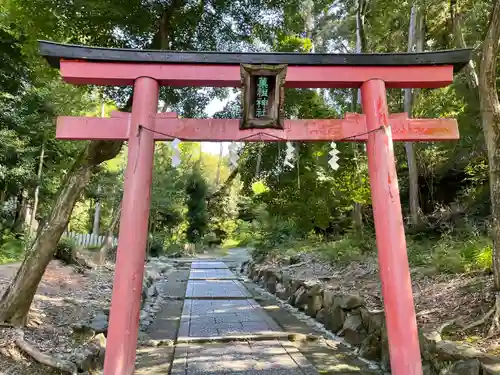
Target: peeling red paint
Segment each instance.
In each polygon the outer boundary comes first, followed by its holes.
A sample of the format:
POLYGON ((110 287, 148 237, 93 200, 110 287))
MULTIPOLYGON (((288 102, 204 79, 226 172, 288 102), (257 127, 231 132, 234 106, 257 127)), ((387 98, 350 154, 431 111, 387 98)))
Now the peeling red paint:
MULTIPOLYGON (((137 78, 146 76, 154 79, 162 85, 174 87, 241 87, 240 64, 202 64, 174 63, 170 64, 119 62, 107 62, 63 60, 60 63, 60 74, 66 82, 74 84, 87 84, 119 86, 124 85, 132 85, 137 78)), ((298 66, 288 65, 285 86, 291 88, 359 88, 361 84, 375 77, 379 77, 387 82, 387 87, 396 88, 436 88, 446 86, 453 82, 453 66, 449 65, 437 66, 298 66)))
MULTIPOLYGON (((154 119, 154 127, 157 133, 153 134, 155 140, 160 141, 171 140, 176 137, 182 140, 191 141, 258 141, 263 140, 271 142, 282 141, 338 141, 347 138, 348 141, 363 141, 368 140, 366 115, 347 114, 345 119, 299 120, 285 120, 285 130, 270 129, 260 130, 261 129, 239 130, 239 119, 179 119, 173 114, 168 115, 158 114, 154 119)), ((74 140, 128 140, 128 124, 129 116, 123 114, 113 113, 111 118, 85 117, 74 117, 66 116, 58 117, 56 133, 57 139, 74 140)), ((457 121, 453 119, 408 119, 405 114, 394 114, 389 117, 390 128, 394 141, 416 141, 453 140, 459 138, 457 121)), ((385 127, 386 133, 389 128, 385 127)))
MULTIPOLYGON (((366 117, 367 131, 374 131, 384 125, 384 131, 376 132, 376 136, 368 137, 368 162, 376 236, 385 313, 386 319, 392 375, 422 375, 422 368, 416 319, 404 232, 403 222, 392 141, 400 134, 411 132, 412 122, 405 117, 393 118, 389 117, 386 101, 386 91, 384 82, 380 80, 371 80, 364 83, 361 88, 362 104, 366 117), (404 126, 408 127, 407 131, 404 126)), ((414 133, 418 139, 428 136, 420 131, 414 133)), ((425 127, 429 123, 422 123, 419 127, 425 127)), ((443 123, 438 122, 436 127, 440 127, 443 123)))

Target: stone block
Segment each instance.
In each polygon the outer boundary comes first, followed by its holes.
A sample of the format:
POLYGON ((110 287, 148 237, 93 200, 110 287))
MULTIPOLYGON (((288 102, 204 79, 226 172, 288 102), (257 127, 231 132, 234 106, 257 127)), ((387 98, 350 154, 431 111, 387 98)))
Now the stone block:
POLYGON ((304 285, 304 281, 302 280, 293 280, 292 283, 292 293, 295 293, 298 289, 304 285))
POLYGON ((447 370, 442 375, 480 375, 480 369, 481 371, 480 362, 476 359, 473 360, 459 361, 455 363, 447 370))
POLYGON ((381 343, 380 336, 374 334, 370 334, 364 338, 361 344, 359 355, 363 358, 370 360, 378 361, 381 356, 381 343))
POLYGON ((435 343, 435 359, 442 361, 467 360, 469 359, 480 358, 485 355, 481 351, 471 346, 456 343, 452 341, 446 340, 442 340, 435 343))
POLYGON ((368 333, 372 333, 376 334, 380 336, 385 323, 385 315, 383 310, 371 311, 363 307, 359 308, 359 309, 363 322, 363 324, 368 333))
POLYGON ((342 309, 347 310, 351 310, 365 305, 365 303, 364 299, 360 296, 356 294, 350 294, 346 295, 343 295, 338 297, 336 301, 342 309))
POLYGON ((496 363, 481 363, 481 367, 483 371, 483 375, 500 375, 500 361, 496 363))
POLYGON ((331 332, 336 333, 343 327, 345 321, 346 315, 344 311, 338 305, 334 305, 331 309, 326 309, 325 320, 324 324, 326 328, 330 330, 331 332))
POLYGON ((316 316, 316 320, 321 323, 324 324, 325 324, 328 312, 329 311, 325 308, 323 308, 319 310, 316 316))
POLYGON ((276 286, 276 296, 281 299, 283 300, 287 300, 290 296, 289 289, 286 288, 283 284, 279 283, 276 286))
POLYGON ((307 315, 314 318, 316 317, 318 312, 322 307, 322 302, 323 299, 321 295, 314 295, 309 298, 307 309, 307 315))
POLYGON ((294 293, 295 296, 294 301, 295 299, 295 303, 294 305, 299 308, 304 308, 308 303, 309 297, 306 289, 303 285, 294 293))
POLYGON ((318 282, 313 281, 311 282, 307 282, 306 281, 305 286, 308 292, 308 295, 311 296, 321 295, 322 293, 322 284, 318 282))
POLYGON ((360 345, 362 342, 366 335, 366 330, 364 329, 362 320, 360 314, 348 314, 342 328, 342 331, 346 341, 353 345, 360 345))
POLYGON ((275 294, 277 289, 277 278, 275 274, 270 274, 272 275, 268 275, 267 278, 264 279, 265 285, 265 287, 270 293, 275 294))
POLYGON ((323 307, 325 308, 329 308, 333 307, 336 294, 333 290, 329 290, 327 289, 323 291, 323 307))

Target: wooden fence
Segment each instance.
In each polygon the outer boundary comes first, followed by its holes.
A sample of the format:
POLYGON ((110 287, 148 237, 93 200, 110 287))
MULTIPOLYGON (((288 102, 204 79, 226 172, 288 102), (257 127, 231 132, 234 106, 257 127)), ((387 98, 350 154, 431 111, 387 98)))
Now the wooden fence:
MULTIPOLYGON (((72 232, 64 232, 63 237, 68 238, 75 242, 78 246, 87 247, 94 247, 101 246, 104 241, 106 236, 102 235, 99 236, 91 234, 84 234, 72 232)), ((117 246, 118 240, 116 237, 113 237, 112 240, 113 245, 117 246)))

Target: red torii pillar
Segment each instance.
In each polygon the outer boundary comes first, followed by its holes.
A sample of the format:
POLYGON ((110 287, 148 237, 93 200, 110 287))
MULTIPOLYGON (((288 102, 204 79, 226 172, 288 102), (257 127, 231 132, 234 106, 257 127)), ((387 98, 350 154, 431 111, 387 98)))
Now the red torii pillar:
MULTIPOLYGON (((117 85, 135 85, 132 115, 119 113, 108 119, 77 117, 59 117, 57 127, 57 139, 79 139, 128 140, 129 151, 120 226, 118 250, 112 299, 104 375, 130 375, 134 374, 140 304, 149 211, 154 145, 155 140, 170 140, 174 138, 196 141, 262 141, 327 141, 336 140, 367 141, 368 162, 383 295, 392 371, 396 375, 422 375, 422 370, 418 337, 392 140, 411 141, 459 139, 456 120, 446 119, 432 120, 408 119, 405 114, 389 115, 386 100, 386 87, 399 88, 441 87, 452 82, 453 64, 462 66, 470 59, 470 50, 447 52, 443 63, 443 55, 432 58, 431 54, 392 54, 379 66, 345 66, 345 54, 335 64, 338 55, 328 55, 330 62, 310 66, 309 62, 319 56, 312 54, 266 54, 260 55, 205 54, 196 61, 196 53, 145 52, 132 50, 97 49, 41 42, 42 53, 53 66, 60 68, 62 77, 68 82, 76 84, 117 85), (173 114, 156 114, 159 85, 182 86, 240 86, 239 62, 254 63, 257 55, 260 64, 288 63, 287 87, 306 88, 361 87, 363 115, 347 115, 344 120, 286 120, 284 130, 238 130, 238 120, 210 119, 179 119, 173 114), (394 58, 403 61, 402 66, 391 66, 394 58)), ((353 62, 362 55, 348 55, 353 62)))

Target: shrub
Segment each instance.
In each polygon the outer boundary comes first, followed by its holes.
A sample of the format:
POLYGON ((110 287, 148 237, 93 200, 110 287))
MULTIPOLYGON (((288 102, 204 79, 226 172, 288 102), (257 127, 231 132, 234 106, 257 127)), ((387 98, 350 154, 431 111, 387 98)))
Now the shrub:
POLYGON ((439 272, 454 273, 469 272, 474 270, 491 271, 492 267, 492 246, 491 239, 484 235, 477 233, 470 233, 461 232, 460 235, 445 234, 436 241, 427 240, 418 243, 414 241, 409 241, 409 256, 411 265, 429 265, 435 267, 439 272))
POLYGON ((480 269, 484 270, 485 271, 492 272, 493 249, 493 248, 491 244, 479 249, 476 253, 475 258, 476 266, 480 269))
POLYGON ((198 169, 194 169, 189 177, 186 186, 186 204, 188 209, 187 214, 187 218, 188 226, 186 232, 186 237, 190 243, 196 243, 204 236, 208 223, 206 199, 208 188, 206 182, 198 169))
POLYGON ((149 256, 156 257, 162 256, 161 255, 165 252, 163 239, 157 238, 152 238, 154 239, 150 241, 148 251, 149 256))
POLYGON ((54 254, 54 259, 58 259, 67 264, 72 264, 74 257, 74 253, 77 247, 76 243, 71 239, 66 237, 62 237, 59 241, 56 247, 54 254))
POLYGON ((314 250, 314 251, 318 252, 332 262, 346 262, 359 260, 363 259, 367 255, 376 253, 376 246, 374 236, 368 233, 361 235, 354 233, 349 233, 335 241, 331 241, 319 243, 314 250))
POLYGON ((236 243, 240 246, 244 246, 249 245, 253 243, 259 239, 261 234, 260 227, 257 221, 249 222, 241 220, 238 220, 236 229, 234 231, 232 237, 230 239, 232 243, 236 243))
POLYGON ((14 233, 6 229, 2 235, 1 239, 0 252, 0 264, 15 262, 19 260, 23 257, 25 246, 25 241, 23 237, 20 237, 14 233))
POLYGON ((210 232, 203 237, 202 244, 205 246, 211 247, 214 246, 219 245, 222 243, 222 239, 215 234, 217 233, 211 232, 210 232))
POLYGON ((118 247, 117 245, 113 245, 108 251, 106 255, 107 260, 112 262, 116 262, 117 252, 118 247))
POLYGON ((295 240, 300 238, 295 222, 294 221, 281 218, 273 218, 268 220, 265 224, 262 229, 262 235, 256 246, 269 249, 291 243, 295 240))
POLYGON ((91 246, 87 246, 85 249, 89 251, 96 252, 94 251, 99 251, 101 249, 101 245, 89 245, 91 246))

